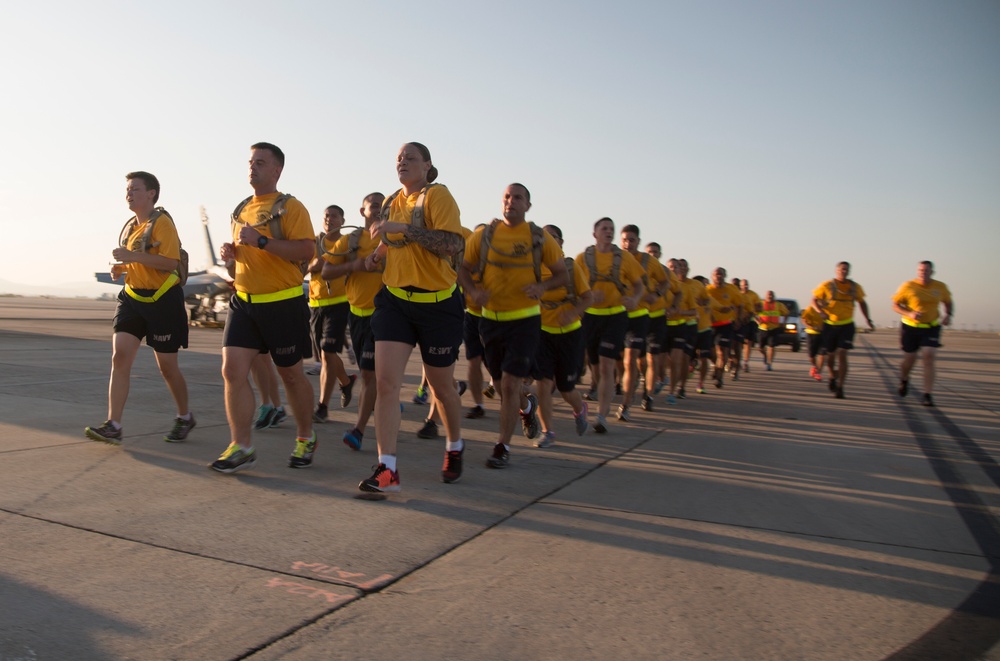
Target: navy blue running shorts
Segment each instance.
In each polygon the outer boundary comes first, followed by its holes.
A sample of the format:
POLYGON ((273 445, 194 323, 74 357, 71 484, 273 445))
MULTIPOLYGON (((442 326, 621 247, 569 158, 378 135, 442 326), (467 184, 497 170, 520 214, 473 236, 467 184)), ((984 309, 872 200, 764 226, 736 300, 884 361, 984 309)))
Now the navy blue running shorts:
POLYGON ((231 299, 223 337, 223 345, 257 350, 261 353, 270 353, 274 364, 279 367, 292 367, 303 359, 312 357, 312 344, 309 325, 309 310, 305 296, 265 303, 253 303, 247 302, 234 295, 231 299))
POLYGON ((375 312, 372 317, 371 324, 376 343, 382 341, 395 341, 415 346, 419 345, 423 363, 432 367, 447 367, 455 363, 462 341, 464 312, 464 297, 457 287, 449 298, 436 302, 412 302, 398 297, 383 287, 375 297, 375 312))
MULTIPOLYGON (((114 333, 125 332, 143 340, 157 353, 177 353, 181 347, 188 348, 188 320, 181 286, 173 286, 156 301, 151 303, 137 301, 127 294, 123 288, 120 292, 113 321, 114 333)), ((135 293, 141 296, 151 297, 157 290, 135 289, 135 293)))

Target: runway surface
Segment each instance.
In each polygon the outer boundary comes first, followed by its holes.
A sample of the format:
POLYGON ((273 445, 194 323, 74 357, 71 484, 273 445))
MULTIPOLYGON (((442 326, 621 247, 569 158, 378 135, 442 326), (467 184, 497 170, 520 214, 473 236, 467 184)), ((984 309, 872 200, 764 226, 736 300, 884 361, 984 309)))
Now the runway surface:
POLYGON ((496 437, 499 401, 486 399, 487 417, 463 422, 466 471, 458 485, 439 481, 444 442, 415 438, 427 408, 409 402, 420 376, 416 358, 409 362, 399 452, 402 493, 380 502, 360 501, 356 487, 378 461, 371 425, 360 452, 351 452, 339 439, 353 423, 357 406, 331 410, 313 466, 299 471, 286 467, 295 434, 291 423, 255 434, 257 468, 226 476, 206 468, 229 442, 223 402, 219 329, 191 329, 191 348, 180 355, 198 425, 182 445, 163 442, 175 412, 150 350, 144 346, 135 364, 120 448, 90 441, 81 432, 105 418, 113 301, 11 298, 0 299, 0 659, 677 659, 1000 659, 1000 336, 946 331, 933 408, 919 406, 920 368, 908 399, 895 394, 900 353, 892 330, 858 336, 844 401, 808 377, 807 357, 781 347, 773 372, 765 372, 756 353, 749 373, 669 406, 661 397, 652 413, 635 408, 632 423, 611 422, 609 434, 575 436, 568 406, 557 403, 557 445, 542 450, 516 435, 509 469, 497 471, 484 466, 496 437))

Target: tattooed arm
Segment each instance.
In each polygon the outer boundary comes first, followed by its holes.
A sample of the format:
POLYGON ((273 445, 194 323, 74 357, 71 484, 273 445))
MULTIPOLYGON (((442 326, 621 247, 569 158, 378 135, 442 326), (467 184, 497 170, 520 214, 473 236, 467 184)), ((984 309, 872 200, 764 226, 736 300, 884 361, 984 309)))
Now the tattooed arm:
POLYGON ((404 234, 409 241, 416 243, 436 256, 445 259, 461 252, 465 247, 465 240, 461 235, 449 231, 420 228, 405 224, 404 234))

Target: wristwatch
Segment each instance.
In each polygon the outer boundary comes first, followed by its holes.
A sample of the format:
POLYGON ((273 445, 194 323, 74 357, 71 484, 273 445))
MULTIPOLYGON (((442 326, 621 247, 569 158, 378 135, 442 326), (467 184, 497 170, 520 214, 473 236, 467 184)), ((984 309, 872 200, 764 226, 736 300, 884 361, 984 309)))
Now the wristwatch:
POLYGON ((260 250, 264 250, 267 245, 269 241, 269 237, 262 235, 258 237, 257 246, 260 250))

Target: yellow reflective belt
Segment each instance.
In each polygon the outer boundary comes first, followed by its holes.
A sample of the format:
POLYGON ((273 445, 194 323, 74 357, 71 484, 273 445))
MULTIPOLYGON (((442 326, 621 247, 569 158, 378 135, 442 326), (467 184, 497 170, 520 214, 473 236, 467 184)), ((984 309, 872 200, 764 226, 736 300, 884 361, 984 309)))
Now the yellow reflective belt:
POLYGON ((348 300, 347 296, 343 294, 343 296, 325 299, 310 299, 308 303, 309 307, 323 307, 347 302, 348 300))
POLYGON ((350 311, 354 316, 361 317, 366 317, 371 316, 374 312, 376 308, 361 308, 350 304, 350 311))
POLYGON ((127 283, 124 288, 127 295, 137 301, 147 303, 151 303, 155 302, 165 294, 175 283, 179 282, 178 276, 174 273, 170 273, 158 290, 151 296, 142 296, 136 293, 127 283))
POLYGON ((673 326, 688 324, 688 320, 684 319, 680 319, 676 320, 667 320, 667 326, 673 326))
POLYGON ((807 328, 806 327, 805 332, 810 335, 817 335, 821 334, 821 331, 810 329, 812 328, 807 328))
POLYGON ((837 321, 825 320, 824 324, 835 326, 847 325, 848 324, 853 323, 853 318, 849 318, 851 319, 837 321))
POLYGON ((560 327, 552 326, 541 326, 541 331, 551 334, 565 334, 576 330, 582 327, 581 321, 577 320, 565 326, 560 327))
POLYGON ((652 318, 657 318, 663 316, 665 316, 667 310, 663 309, 658 309, 660 310, 653 311, 649 311, 649 317, 652 318))
POLYGON ((628 312, 628 318, 632 319, 633 318, 637 318, 643 316, 648 316, 648 309, 639 309, 628 312))
POLYGON ((584 311, 588 314, 602 316, 609 316, 623 312, 625 312, 625 306, 620 305, 606 308, 588 308, 584 311))
POLYGON ((936 321, 932 323, 927 324, 915 322, 911 319, 907 317, 902 317, 901 319, 902 323, 908 326, 915 328, 928 328, 935 327, 940 325, 940 321, 936 321))
POLYGON ((275 302, 289 299, 304 295, 301 285, 295 287, 267 294, 251 294, 244 292, 237 291, 236 296, 242 300, 253 304, 275 302))
POLYGON ((478 312, 473 310, 469 308, 466 308, 466 313, 476 317, 482 317, 482 316, 481 312, 478 312))
POLYGON ((456 289, 457 285, 453 284, 449 289, 432 292, 410 292, 397 287, 387 286, 387 290, 395 296, 405 301, 421 303, 433 303, 448 299, 456 289))
POLYGON ((686 321, 687 325, 691 325, 696 326, 698 325, 698 323, 697 319, 691 319, 693 320, 688 320, 686 321))
POLYGON ((482 317, 497 321, 509 321, 518 320, 541 315, 540 305, 536 305, 531 307, 508 311, 503 311, 495 312, 486 308, 482 308, 482 317))

